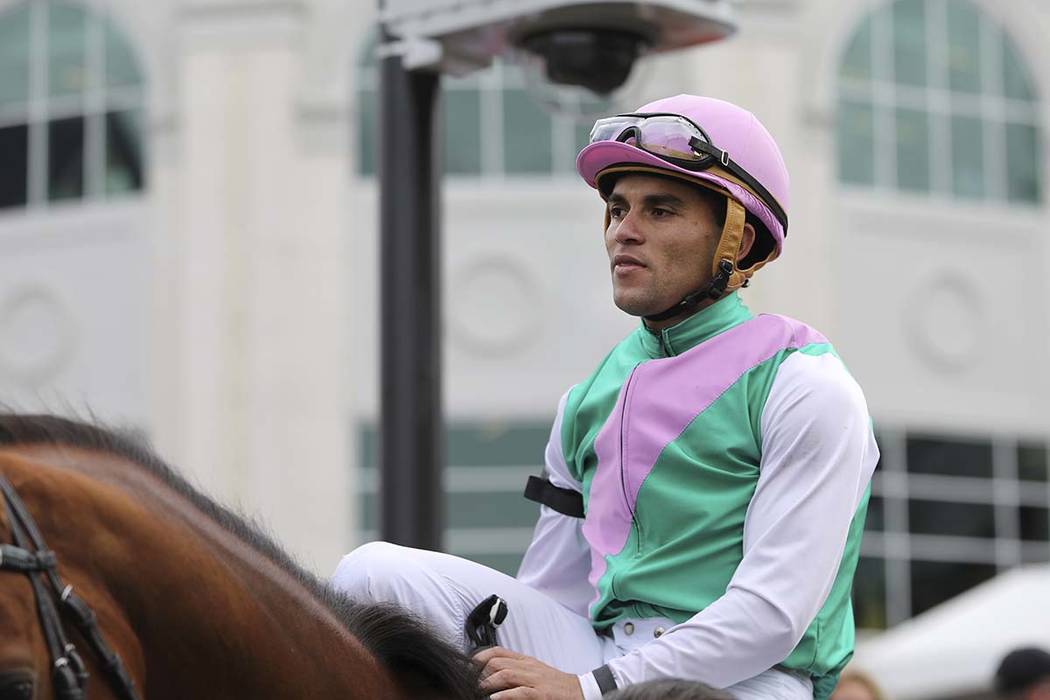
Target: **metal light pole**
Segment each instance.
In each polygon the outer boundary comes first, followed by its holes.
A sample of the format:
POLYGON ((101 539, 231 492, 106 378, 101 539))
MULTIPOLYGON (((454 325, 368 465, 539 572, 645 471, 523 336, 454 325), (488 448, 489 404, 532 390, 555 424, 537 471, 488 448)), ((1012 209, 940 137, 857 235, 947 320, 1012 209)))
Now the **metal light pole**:
MULTIPOLYGON (((440 203, 438 183, 437 118, 440 78, 438 72, 405 70, 400 54, 392 53, 381 58, 380 158, 381 306, 381 414, 379 453, 381 472, 381 535, 384 540, 407 546, 441 550, 444 521, 442 475, 444 438, 441 410, 440 277, 440 203)), ((390 42, 384 31, 384 45, 390 42)))
POLYGON ((644 4, 612 0, 379 0, 382 37, 380 137, 381 324, 381 416, 379 451, 381 474, 381 536, 388 541, 410 546, 440 550, 444 524, 442 474, 444 448, 441 400, 439 173, 436 136, 440 75, 445 70, 461 74, 484 67, 511 46, 521 46, 544 58, 546 79, 602 92, 617 86, 642 48, 659 53, 719 40, 732 32, 730 0, 648 0, 644 4))

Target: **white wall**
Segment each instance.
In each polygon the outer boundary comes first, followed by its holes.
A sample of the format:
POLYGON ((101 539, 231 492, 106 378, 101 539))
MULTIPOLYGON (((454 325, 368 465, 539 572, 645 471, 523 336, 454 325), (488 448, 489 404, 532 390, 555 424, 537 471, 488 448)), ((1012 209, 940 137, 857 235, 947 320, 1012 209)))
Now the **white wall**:
POLYGON ((299 90, 306 25, 305 8, 289 3, 238 5, 198 2, 180 12, 175 135, 169 156, 170 186, 165 306, 160 313, 171 322, 157 332, 174 350, 157 367, 164 409, 155 429, 160 448, 222 498, 261 516, 284 543, 311 566, 325 571, 343 551, 348 524, 346 416, 342 387, 346 364, 345 224, 344 205, 347 165, 340 138, 317 149, 315 140, 327 138, 317 116, 301 109, 299 90))
MULTIPOLYGON (((142 3, 112 0, 114 14, 141 52, 150 85, 151 187, 138 206, 94 212, 82 209, 0 218, 0 300, 37 283, 34 271, 45 271, 75 330, 77 352, 60 371, 29 383, 0 367, 4 395, 32 403, 38 390, 62 395, 147 426, 163 454, 223 500, 237 502, 269 523, 290 550, 323 573, 353 541, 356 429, 377 414, 377 184, 354 175, 354 66, 374 11, 370 1, 241 2, 212 0, 142 3)), ((877 421, 952 430, 1046 435, 1049 375, 1045 365, 1050 305, 1047 208, 1025 213, 846 192, 835 181, 834 107, 838 54, 869 0, 744 3, 741 34, 727 43, 658 60, 636 100, 691 90, 734 100, 754 110, 779 140, 792 174, 791 230, 783 258, 760 272, 745 296, 757 310, 787 312, 830 335, 865 388, 877 421)), ((600 204, 594 193, 572 176, 548 180, 446 181, 444 211, 446 410, 451 417, 550 417, 561 393, 581 378, 636 322, 613 309, 600 232, 600 204)), ((1008 15, 992 1, 981 4, 1007 24, 1028 56, 1042 95, 1050 95, 1049 9, 1034 0, 1018 0, 1008 15)), ((30 335, 0 338, 13 354, 56 340, 30 335)), ((1044 180, 1050 176, 1050 155, 1044 154, 1044 180)))
POLYGON ((26 215, 3 214, 0 221, 0 403, 21 410, 46 410, 85 415, 91 412, 107 420, 141 429, 150 425, 149 378, 150 337, 146 331, 150 313, 149 281, 150 239, 144 203, 124 203, 112 205, 62 206, 26 215))

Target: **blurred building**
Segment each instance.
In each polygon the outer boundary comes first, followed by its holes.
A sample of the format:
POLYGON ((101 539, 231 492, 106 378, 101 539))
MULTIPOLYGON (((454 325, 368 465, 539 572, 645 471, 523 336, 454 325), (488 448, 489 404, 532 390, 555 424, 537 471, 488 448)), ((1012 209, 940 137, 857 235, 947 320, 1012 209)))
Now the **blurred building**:
MULTIPOLYGON (((319 572, 331 571, 340 553, 375 533, 377 366, 377 82, 371 0, 0 0, 0 400, 17 407, 86 412, 138 429, 210 491, 261 516, 294 553, 319 572)), ((794 315, 827 333, 865 389, 883 449, 856 588, 858 624, 870 630, 892 626, 1020 563, 1050 561, 1050 493, 1046 450, 1050 434, 1050 247, 1048 239, 1050 8, 1037 0, 755 0, 739 4, 740 34, 722 44, 654 60, 629 97, 632 106, 662 95, 697 91, 752 108, 780 142, 792 174, 791 232, 783 259, 760 273, 745 296, 754 309, 794 315)), ((519 495, 526 474, 537 471, 557 399, 636 323, 613 309, 600 234, 601 202, 574 174, 573 161, 590 125, 538 108, 518 68, 507 64, 445 83, 443 122, 449 549, 513 572, 537 511, 519 495)))

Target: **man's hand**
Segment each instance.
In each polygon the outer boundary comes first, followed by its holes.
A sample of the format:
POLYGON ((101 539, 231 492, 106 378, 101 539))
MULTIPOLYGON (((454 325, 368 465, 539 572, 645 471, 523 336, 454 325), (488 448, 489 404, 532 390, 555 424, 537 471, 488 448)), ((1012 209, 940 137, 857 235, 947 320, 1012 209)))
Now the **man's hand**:
POLYGON ((535 659, 500 647, 492 647, 474 655, 474 661, 482 666, 482 689, 492 693, 491 700, 583 700, 583 695, 577 676, 562 672, 535 659))

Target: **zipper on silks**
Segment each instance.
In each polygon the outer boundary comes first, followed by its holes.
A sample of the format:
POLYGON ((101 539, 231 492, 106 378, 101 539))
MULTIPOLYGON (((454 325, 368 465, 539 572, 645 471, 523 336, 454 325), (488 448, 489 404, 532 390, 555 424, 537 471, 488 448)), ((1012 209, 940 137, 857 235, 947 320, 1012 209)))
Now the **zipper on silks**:
POLYGON ((661 356, 665 358, 671 357, 674 355, 672 346, 666 329, 654 330, 649 329, 648 332, 656 336, 659 344, 660 352, 661 356))
POLYGON ((619 460, 622 493, 624 504, 631 516, 632 523, 638 533, 637 543, 639 548, 641 544, 641 529, 629 500, 627 485, 627 473, 624 450, 626 423, 626 414, 633 382, 639 366, 638 364, 631 372, 624 387, 624 399, 621 410, 620 421, 619 460))
POLYGON ((669 357, 673 356, 673 352, 671 346, 669 338, 667 336, 667 329, 661 329, 658 334, 661 352, 664 357, 669 357))

